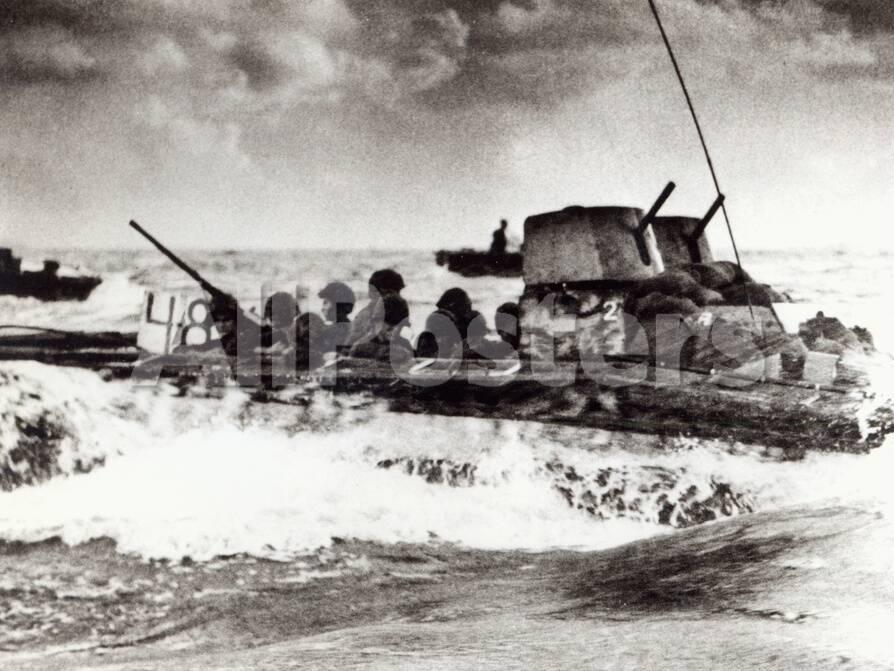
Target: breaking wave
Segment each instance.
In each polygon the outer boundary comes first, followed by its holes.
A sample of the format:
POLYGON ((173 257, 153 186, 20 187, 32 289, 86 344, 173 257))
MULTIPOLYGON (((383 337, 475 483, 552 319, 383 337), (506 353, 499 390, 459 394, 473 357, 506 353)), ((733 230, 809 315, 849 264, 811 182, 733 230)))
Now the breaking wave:
MULTIPOLYGON (((853 495, 856 484, 872 483, 885 449, 868 456, 809 454, 799 461, 784 461, 782 455, 757 447, 653 438, 531 423, 396 414, 369 398, 319 395, 289 405, 252 402, 246 393, 233 389, 220 398, 178 398, 172 387, 140 388, 121 382, 106 383, 93 373, 21 363, 0 365, 0 469, 8 492, 0 493, 0 539, 33 542, 56 536, 73 545, 104 536, 117 542, 119 551, 154 558, 202 560, 241 553, 276 558, 309 553, 342 537, 385 543, 443 541, 481 549, 601 549, 683 526, 809 500, 853 495)), ((884 490, 881 482, 857 495, 884 490)))
POLYGON ((145 289, 133 281, 127 272, 103 274, 103 282, 83 301, 44 302, 35 298, 0 296, 0 323, 68 330, 84 330, 88 331, 107 330, 136 331, 145 289))
POLYGON ((10 490, 25 485, 34 485, 56 476, 88 471, 122 450, 132 431, 132 423, 124 419, 132 406, 118 396, 118 390, 104 383, 96 374, 87 371, 55 368, 32 362, 5 363, 0 370, 0 490, 10 490))

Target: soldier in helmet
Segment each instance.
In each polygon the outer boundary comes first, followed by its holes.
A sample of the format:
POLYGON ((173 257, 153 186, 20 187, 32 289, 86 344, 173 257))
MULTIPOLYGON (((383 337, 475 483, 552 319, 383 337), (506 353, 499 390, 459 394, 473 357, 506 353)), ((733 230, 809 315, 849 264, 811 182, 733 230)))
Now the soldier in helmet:
POLYGON ((323 319, 326 323, 321 333, 321 349, 324 353, 342 351, 350 348, 351 321, 349 316, 355 306, 355 295, 349 286, 341 282, 333 281, 328 284, 319 292, 318 296, 323 299, 322 312, 323 319))
POLYGON ((403 326, 409 325, 409 313, 406 301, 398 295, 392 294, 381 299, 382 311, 382 321, 378 323, 375 333, 368 339, 357 343, 351 348, 350 353, 352 357, 369 358, 384 362, 390 362, 395 366, 400 366, 408 362, 413 356, 412 344, 401 335, 400 330, 403 326))
POLYGON ((301 312, 296 299, 291 294, 284 292, 276 292, 268 298, 265 303, 261 335, 261 346, 281 350, 290 345, 294 338, 295 321, 300 316, 301 312))
POLYGON ((486 323, 482 315, 474 309, 470 297, 463 289, 456 287, 446 290, 436 304, 436 310, 427 318, 425 330, 417 340, 416 357, 432 357, 439 356, 443 358, 459 359, 469 355, 477 348, 483 344, 487 331, 486 323))
POLYGON ((391 269, 383 269, 373 272, 368 281, 369 293, 369 303, 358 312, 351 325, 348 343, 352 345, 370 340, 378 335, 385 320, 384 309, 384 300, 390 296, 395 297, 405 303, 404 299, 400 296, 400 291, 406 286, 402 277, 398 272, 391 269))

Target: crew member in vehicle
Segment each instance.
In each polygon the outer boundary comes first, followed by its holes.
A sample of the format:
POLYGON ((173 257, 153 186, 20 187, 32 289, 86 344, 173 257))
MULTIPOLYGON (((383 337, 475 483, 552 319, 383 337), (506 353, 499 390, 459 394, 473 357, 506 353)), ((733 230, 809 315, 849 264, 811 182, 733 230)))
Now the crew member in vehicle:
POLYGON ((501 219, 500 224, 500 228, 493 232, 492 241, 489 251, 490 254, 502 255, 506 253, 507 243, 506 228, 507 230, 508 223, 506 219, 501 219))
POLYGON ((400 334, 400 329, 408 325, 409 313, 406 301, 398 295, 392 294, 381 300, 383 318, 378 327, 377 331, 367 340, 355 344, 350 351, 351 357, 369 358, 384 362, 390 362, 394 365, 400 365, 410 360, 413 356, 413 349, 411 343, 400 334))
POLYGON ((322 314, 325 325, 322 331, 322 341, 319 346, 323 352, 347 351, 350 347, 350 336, 352 324, 349 316, 355 306, 355 295, 349 286, 341 282, 333 281, 328 284, 319 292, 318 296, 323 299, 322 314))
POLYGON ((403 302, 400 292, 405 286, 403 278, 400 274, 392 269, 383 269, 373 272, 368 281, 369 303, 359 311, 352 322, 347 344, 353 345, 359 343, 368 341, 378 335, 384 319, 384 300, 390 296, 394 296, 403 302))

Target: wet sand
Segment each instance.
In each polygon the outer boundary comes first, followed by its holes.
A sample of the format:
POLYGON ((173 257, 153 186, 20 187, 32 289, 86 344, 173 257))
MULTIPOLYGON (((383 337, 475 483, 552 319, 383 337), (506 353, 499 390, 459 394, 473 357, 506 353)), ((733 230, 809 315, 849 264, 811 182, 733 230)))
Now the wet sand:
POLYGON ((6 544, 0 553, 0 594, 4 595, 0 632, 0 669, 141 669, 442 668, 861 668, 893 668, 894 640, 889 634, 894 608, 891 558, 894 554, 894 531, 885 516, 866 505, 753 514, 597 553, 552 552, 536 554, 469 551, 441 544, 400 547, 341 541, 312 557, 284 562, 235 557, 203 563, 148 563, 117 554, 112 543, 99 541, 71 549, 55 541, 29 546, 6 544))

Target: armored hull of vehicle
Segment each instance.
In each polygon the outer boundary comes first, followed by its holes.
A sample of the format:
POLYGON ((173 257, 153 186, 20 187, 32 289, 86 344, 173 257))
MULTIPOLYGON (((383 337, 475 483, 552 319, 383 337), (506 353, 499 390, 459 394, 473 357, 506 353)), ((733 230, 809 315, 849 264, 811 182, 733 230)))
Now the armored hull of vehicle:
POLYGON ((855 370, 842 367, 832 384, 814 384, 805 380, 789 380, 747 371, 713 371, 660 368, 632 358, 607 357, 601 366, 564 363, 553 367, 520 360, 413 360, 396 369, 390 363, 347 357, 318 370, 293 372, 272 378, 270 360, 262 357, 239 368, 235 376, 223 352, 148 354, 111 334, 96 334, 95 342, 56 342, 57 349, 49 354, 46 341, 20 337, 15 343, 0 338, 0 359, 30 359, 54 365, 85 367, 142 384, 163 380, 175 381, 181 388, 205 392, 219 385, 242 385, 259 401, 304 405, 316 396, 358 394, 387 404, 390 411, 541 422, 647 434, 669 438, 689 438, 774 447, 798 454, 806 450, 863 452, 880 446, 894 430, 894 412, 889 400, 876 395, 855 370))
MULTIPOLYGON (((312 370, 298 370, 278 353, 259 348, 235 357, 214 346, 168 348, 163 355, 139 350, 134 338, 99 334, 63 338, 46 334, 0 338, 0 359, 31 358, 49 363, 100 369, 144 383, 174 378, 182 388, 199 391, 216 385, 243 386, 258 400, 302 404, 317 395, 359 394, 386 403, 394 411, 495 418, 584 426, 599 429, 766 445, 796 451, 807 449, 863 451, 876 447, 894 430, 892 401, 873 387, 872 366, 879 363, 867 336, 823 315, 806 320, 798 336, 785 332, 772 306, 785 298, 754 282, 735 263, 686 263, 678 244, 673 268, 664 269, 662 244, 673 242, 673 227, 659 239, 642 226, 642 211, 634 208, 572 208, 533 217, 526 222, 525 288, 519 302, 520 345, 512 356, 414 359, 401 364, 342 356, 312 370)), ((711 258, 702 241, 701 258, 711 258)), ((207 291, 214 288, 199 277, 207 291)))

